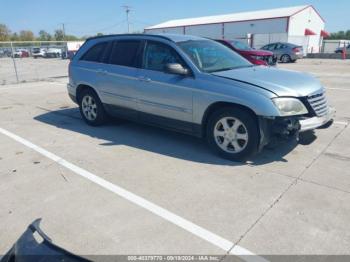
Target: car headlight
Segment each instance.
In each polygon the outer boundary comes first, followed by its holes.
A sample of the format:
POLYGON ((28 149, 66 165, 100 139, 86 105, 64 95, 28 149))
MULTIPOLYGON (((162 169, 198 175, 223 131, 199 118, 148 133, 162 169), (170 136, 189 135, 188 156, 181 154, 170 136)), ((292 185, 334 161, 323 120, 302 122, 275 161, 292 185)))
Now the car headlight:
POLYGON ((251 56, 252 58, 256 60, 264 60, 264 56, 252 55, 251 56))
POLYGON ((280 97, 278 98, 273 98, 272 100, 278 109, 282 117, 283 116, 287 116, 300 115, 306 114, 309 112, 308 111, 304 105, 299 99, 293 98, 284 97, 280 97))

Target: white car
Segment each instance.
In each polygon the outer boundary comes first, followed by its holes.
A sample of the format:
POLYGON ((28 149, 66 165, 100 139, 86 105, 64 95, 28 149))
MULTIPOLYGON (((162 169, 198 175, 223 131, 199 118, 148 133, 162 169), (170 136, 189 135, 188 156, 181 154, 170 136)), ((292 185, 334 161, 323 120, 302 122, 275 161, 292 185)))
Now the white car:
POLYGON ((42 48, 33 48, 32 51, 32 55, 34 59, 35 57, 35 59, 39 57, 44 58, 42 57, 46 57, 46 50, 42 48))
POLYGON ((48 48, 47 52, 46 50, 46 56, 44 57, 51 58, 57 58, 62 56, 62 50, 58 48, 48 48))

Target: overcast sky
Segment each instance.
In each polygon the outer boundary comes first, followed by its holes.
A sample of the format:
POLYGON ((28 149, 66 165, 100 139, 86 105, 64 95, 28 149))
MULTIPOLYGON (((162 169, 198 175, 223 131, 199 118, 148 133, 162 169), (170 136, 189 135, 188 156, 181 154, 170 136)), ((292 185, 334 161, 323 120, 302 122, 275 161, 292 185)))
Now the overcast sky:
POLYGON ((326 30, 331 32, 350 29, 350 21, 349 17, 350 5, 350 0, 338 0, 334 1, 326 0, 316 0, 312 1, 296 0, 205 0, 120 0, 61 0, 57 1, 41 0, 0 0, 0 23, 6 23, 13 32, 24 29, 31 30, 36 34, 42 29, 51 33, 56 29, 61 27, 64 22, 67 34, 84 35, 92 35, 99 32, 106 33, 121 33, 125 32, 127 27, 125 12, 121 6, 126 5, 130 5, 132 9, 130 15, 130 19, 132 31, 143 31, 144 27, 173 19, 213 15, 232 13, 245 11, 266 9, 284 7, 308 4, 312 4, 326 21, 326 30))

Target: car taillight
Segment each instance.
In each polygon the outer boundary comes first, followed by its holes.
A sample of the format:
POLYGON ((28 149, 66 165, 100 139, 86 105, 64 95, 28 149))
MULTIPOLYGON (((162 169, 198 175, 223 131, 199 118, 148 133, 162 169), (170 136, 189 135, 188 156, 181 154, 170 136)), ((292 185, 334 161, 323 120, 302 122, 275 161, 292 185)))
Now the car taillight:
POLYGON ((297 53, 301 51, 300 48, 296 48, 298 47, 292 49, 294 53, 297 53))

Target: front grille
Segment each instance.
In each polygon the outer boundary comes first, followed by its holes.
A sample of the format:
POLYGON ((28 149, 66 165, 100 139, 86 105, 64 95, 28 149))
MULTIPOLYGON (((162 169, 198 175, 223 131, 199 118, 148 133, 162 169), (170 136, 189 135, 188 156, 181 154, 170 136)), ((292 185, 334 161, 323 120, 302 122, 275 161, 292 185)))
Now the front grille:
POLYGON ((262 56, 262 60, 264 61, 269 65, 273 65, 275 64, 275 60, 273 56, 262 56))
POLYGON ((317 116, 321 117, 326 115, 327 114, 329 109, 327 99, 325 95, 325 92, 324 92, 322 93, 321 93, 309 96, 308 97, 307 99, 310 105, 315 112, 317 116))

